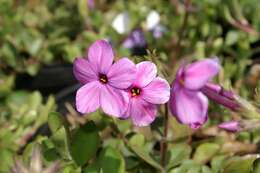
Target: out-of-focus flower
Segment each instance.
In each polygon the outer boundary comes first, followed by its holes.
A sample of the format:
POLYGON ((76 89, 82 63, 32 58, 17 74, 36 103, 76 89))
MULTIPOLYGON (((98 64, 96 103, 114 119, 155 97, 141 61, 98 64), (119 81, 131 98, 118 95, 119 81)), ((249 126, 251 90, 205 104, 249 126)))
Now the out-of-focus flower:
POLYGON ((87 0, 87 2, 88 8, 93 9, 95 8, 95 0, 87 0))
POLYGON ((132 120, 135 126, 145 126, 149 124, 154 121, 157 111, 157 105, 166 103, 169 99, 170 93, 170 87, 167 81, 163 78, 157 77, 157 69, 154 63, 148 61, 144 61, 136 65, 137 69, 136 78, 128 90, 129 105, 124 117, 125 118, 131 117, 132 120))
POLYGON ((240 126, 238 121, 227 121, 229 122, 224 122, 218 125, 219 128, 232 132, 238 132, 236 131, 240 130, 240 126))
POLYGON ((112 23, 112 27, 120 34, 124 34, 129 31, 129 16, 127 12, 123 12, 119 14, 115 17, 115 18, 112 23))
POLYGON ((158 12, 154 10, 152 11, 151 11, 148 15, 146 19, 146 29, 147 29, 152 32, 153 36, 156 38, 161 38, 163 34, 166 30, 164 26, 160 24, 160 16, 158 12))
POLYGON ((123 45, 125 48, 129 48, 131 49, 137 47, 146 47, 146 42, 144 34, 142 30, 140 29, 136 29, 132 31, 125 40, 124 39, 123 45))
POLYGON ((147 45, 144 33, 143 32, 141 29, 136 29, 132 31, 124 41, 123 44, 122 42, 123 47, 130 49, 132 53, 132 55, 139 55, 139 56, 147 54, 146 50, 147 46, 147 45))
POLYGON ((148 30, 152 30, 159 24, 160 20, 160 16, 158 12, 154 10, 152 10, 148 15, 146 19, 146 26, 148 30))
POLYGON ((183 66, 178 70, 176 78, 172 86, 170 101, 169 105, 172 113, 177 119, 181 123, 190 125, 191 128, 198 128, 207 121, 208 100, 201 90, 207 83, 211 79, 219 72, 220 66, 217 58, 213 58, 211 59, 205 59, 191 64, 187 66, 183 66))
POLYGON ((126 108, 128 104, 128 97, 124 96, 123 89, 127 89, 132 83, 135 78, 136 68, 134 63, 127 58, 123 58, 113 64, 112 65, 114 54, 112 48, 105 40, 99 40, 92 44, 88 50, 88 59, 82 58, 77 58, 74 62, 74 66, 73 68, 74 74, 77 79, 83 86, 77 91, 76 98, 76 107, 79 112, 84 113, 90 113, 96 111, 100 106, 106 114, 113 116, 120 117, 124 112, 123 108, 126 108))
POLYGON ((163 34, 166 30, 167 29, 163 26, 159 24, 160 25, 158 25, 152 30, 153 34, 154 37, 156 38, 160 38, 164 35, 163 34))
POLYGON ((16 160, 15 164, 12 168, 12 173, 56 173, 59 171, 60 167, 60 165, 58 161, 57 161, 53 163, 47 168, 44 169, 43 166, 42 162, 41 153, 39 147, 40 146, 35 146, 33 149, 32 155, 29 167, 25 166, 21 161, 17 160, 16 160))

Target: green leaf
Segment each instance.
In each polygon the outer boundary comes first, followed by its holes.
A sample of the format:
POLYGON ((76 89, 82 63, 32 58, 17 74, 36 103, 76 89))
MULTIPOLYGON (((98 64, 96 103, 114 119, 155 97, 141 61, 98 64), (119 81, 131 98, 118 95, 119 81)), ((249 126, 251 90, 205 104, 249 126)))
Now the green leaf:
POLYGON ((143 135, 141 134, 136 134, 134 135, 130 138, 129 143, 130 145, 134 145, 139 147, 143 147, 145 143, 145 139, 143 135))
POLYGON ((101 173, 124 173, 125 171, 125 164, 124 159, 118 150, 115 149, 111 147, 104 148, 100 155, 98 160, 99 170, 103 172, 101 173))
POLYGON ((189 159, 191 152, 191 147, 189 145, 185 144, 176 144, 178 145, 173 145, 169 150, 170 157, 168 166, 169 168, 172 167, 176 166, 183 162, 184 160, 189 159))
POLYGON ((260 159, 259 158, 257 159, 253 162, 253 169, 252 173, 260 173, 260 159))
POLYGON ((222 171, 224 162, 225 162, 226 156, 222 155, 224 156, 220 155, 222 156, 217 156, 213 157, 210 164, 213 172, 216 173, 218 173, 222 171))
POLYGON ((211 158, 217 154, 220 148, 221 147, 217 144, 213 143, 204 143, 200 145, 199 145, 196 150, 194 154, 193 158, 197 163, 201 163, 203 164, 208 162, 211 158))
POLYGON ((71 153, 72 157, 77 164, 81 166, 88 162, 89 160, 95 156, 96 151, 97 151, 100 140, 98 133, 97 128, 94 123, 95 122, 89 121, 91 122, 88 122, 83 126, 76 130, 74 134, 72 135, 71 146, 71 153))
POLYGON ((130 148, 142 159, 149 164, 155 168, 159 170, 163 170, 160 164, 155 161, 152 157, 141 148, 135 145, 130 145, 130 148))
POLYGON ((171 170, 170 169, 170 173, 200 173, 201 171, 200 165, 192 160, 185 160, 181 166, 177 168, 175 168, 171 170))
POLYGON ((234 44, 238 41, 239 37, 239 33, 236 31, 229 31, 227 34, 225 42, 227 46, 230 46, 234 44))
POLYGON ((226 167, 225 165, 224 169, 223 173, 250 173, 250 171, 256 158, 254 157, 234 157, 232 158, 227 161, 226 162, 226 167))
POLYGON ((48 118, 48 123, 49 127, 52 132, 53 133, 57 131, 61 126, 62 128, 63 122, 61 115, 57 112, 50 112, 48 118))

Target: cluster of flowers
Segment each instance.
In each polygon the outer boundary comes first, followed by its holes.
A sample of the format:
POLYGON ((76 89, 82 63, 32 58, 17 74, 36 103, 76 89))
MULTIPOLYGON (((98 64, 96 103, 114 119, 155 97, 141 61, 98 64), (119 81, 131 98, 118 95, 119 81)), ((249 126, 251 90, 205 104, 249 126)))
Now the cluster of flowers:
POLYGON ((105 40, 98 40, 89 47, 87 58, 76 58, 73 69, 75 77, 83 86, 77 91, 76 98, 76 108, 80 113, 87 114, 95 111, 101 107, 104 112, 109 115, 124 119, 131 118, 135 126, 146 126, 153 122, 156 116, 158 105, 167 103, 169 100, 169 106, 172 113, 180 123, 187 124, 193 128, 197 128, 206 122, 207 118, 208 102, 209 98, 233 110, 238 108, 232 93, 224 90, 218 85, 209 82, 220 70, 220 66, 217 58, 204 59, 188 65, 184 65, 180 67, 177 73, 176 78, 171 87, 165 79, 157 76, 157 69, 155 64, 149 61, 144 61, 135 65, 132 61, 125 57, 113 63, 114 54, 111 46, 105 40))

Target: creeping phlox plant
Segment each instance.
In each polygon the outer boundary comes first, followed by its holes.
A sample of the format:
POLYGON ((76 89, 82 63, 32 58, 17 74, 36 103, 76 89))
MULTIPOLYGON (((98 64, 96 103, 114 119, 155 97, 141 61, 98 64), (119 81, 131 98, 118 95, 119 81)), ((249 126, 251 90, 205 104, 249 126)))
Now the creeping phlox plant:
MULTIPOLYGON (((122 119, 126 119, 130 118, 135 126, 146 126, 152 123, 156 117, 158 105, 167 103, 169 101, 168 105, 173 116, 175 116, 180 123, 186 124, 195 129, 200 127, 208 120, 208 98, 234 111, 243 109, 243 105, 239 103, 239 97, 230 91, 227 91, 217 84, 212 83, 211 79, 219 73, 221 66, 217 57, 208 58, 189 64, 183 64, 176 73, 176 77, 170 89, 168 82, 163 78, 157 76, 157 67, 152 61, 144 61, 135 65, 131 60, 125 57, 113 63, 114 54, 111 45, 107 42, 103 40, 98 40, 89 47, 87 57, 81 58, 77 58, 74 62, 74 75, 83 86, 77 91, 76 98, 76 107, 79 112, 83 114, 88 114, 95 111, 100 107, 108 115, 122 119)), ((220 124, 218 127, 232 131, 236 131, 235 127, 238 123, 227 122, 224 124, 220 124)))

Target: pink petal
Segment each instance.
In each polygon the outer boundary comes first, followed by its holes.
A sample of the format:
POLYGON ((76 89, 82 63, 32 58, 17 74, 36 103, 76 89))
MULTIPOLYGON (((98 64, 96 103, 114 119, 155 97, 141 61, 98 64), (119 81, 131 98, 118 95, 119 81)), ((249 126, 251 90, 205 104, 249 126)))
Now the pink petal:
POLYGON ((207 97, 200 92, 192 91, 186 89, 182 87, 177 83, 175 83, 173 88, 171 92, 170 103, 169 103, 172 114, 176 117, 179 122, 183 124, 188 124, 193 128, 197 128, 199 127, 206 122, 207 118, 208 101, 207 97))
POLYGON ((132 121, 135 126, 147 126, 152 123, 155 119, 157 111, 157 109, 156 105, 152 104, 147 102, 141 98, 132 98, 130 101, 128 109, 125 117, 131 116, 132 121))
POLYGON ((240 129, 240 125, 238 121, 227 121, 229 122, 224 122, 218 125, 219 128, 232 132, 236 132, 240 129))
POLYGON ((90 113, 95 111, 99 108, 100 104, 100 93, 102 88, 101 84, 97 81, 93 81, 93 82, 88 83, 83 86, 77 91, 76 96, 76 106, 77 110, 81 113, 90 113))
POLYGON ((144 99, 145 100, 150 103, 157 104, 162 104, 166 103, 169 99, 170 95, 170 87, 167 81, 166 80, 159 77, 156 78, 144 88, 142 90, 142 95, 144 99))
POLYGON ((129 87, 132 83, 136 76, 136 69, 135 65, 132 61, 127 58, 123 58, 113 64, 109 71, 107 75, 109 80, 109 84, 113 86, 114 87, 121 89, 125 89, 129 87))
POLYGON ((134 81, 134 85, 141 87, 145 87, 147 85, 155 78, 157 73, 157 69, 155 64, 149 61, 144 61, 140 63, 139 63, 136 65, 137 69, 136 80, 134 81))
POLYGON ((87 84, 85 83, 90 82, 98 79, 97 72, 94 71, 93 68, 90 63, 86 60, 82 58, 76 58, 73 64, 73 71, 74 75, 78 81, 82 84, 87 84))
POLYGON ((190 64, 189 67, 188 65, 184 71, 184 86, 189 89, 193 90, 197 90, 201 88, 212 78, 219 72, 220 68, 220 67, 219 63, 217 59, 206 59, 190 64))
POLYGON ((122 117, 126 110, 128 105, 129 99, 127 96, 127 93, 118 89, 116 89, 108 85, 103 85, 100 100, 101 106, 104 112, 109 115, 112 116, 118 117, 122 117))
POLYGON ((114 55, 112 48, 110 44, 103 40, 98 40, 89 47, 88 52, 88 59, 90 63, 94 65, 96 71, 97 71, 100 73, 106 74, 109 70, 111 66, 113 61, 114 55))

